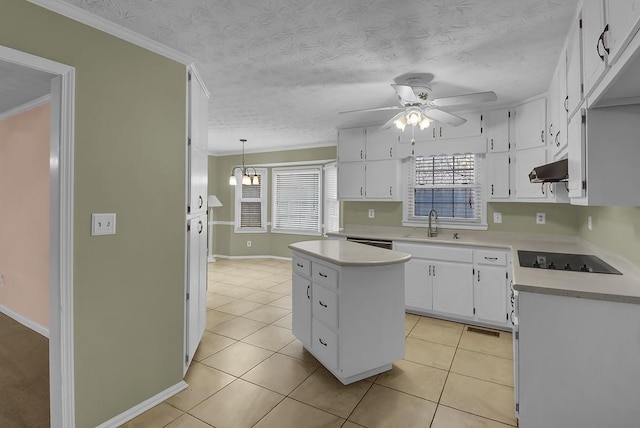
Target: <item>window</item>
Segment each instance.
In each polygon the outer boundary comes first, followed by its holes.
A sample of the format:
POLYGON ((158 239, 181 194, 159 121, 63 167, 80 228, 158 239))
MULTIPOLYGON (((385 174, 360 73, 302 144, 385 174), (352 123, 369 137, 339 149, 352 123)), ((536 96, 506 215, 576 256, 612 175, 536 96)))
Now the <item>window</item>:
POLYGON ((420 156, 411 159, 409 167, 409 180, 405 218, 406 222, 426 222, 431 208, 437 211, 440 223, 463 224, 481 224, 483 216, 482 209, 483 205, 480 180, 481 172, 481 157, 473 154, 458 155, 420 156))
POLYGON ((247 185, 241 184, 242 178, 240 171, 238 169, 236 178, 238 183, 235 187, 235 232, 267 232, 266 216, 267 196, 267 169, 256 168, 256 172, 259 178, 259 184, 253 184, 247 185))
POLYGON ((321 167, 310 167, 308 168, 287 168, 273 169, 273 197, 272 220, 272 232, 318 235, 321 233, 321 167))
POLYGON ((339 217, 340 205, 337 193, 337 163, 332 163, 325 166, 324 168, 324 232, 339 232, 339 217))

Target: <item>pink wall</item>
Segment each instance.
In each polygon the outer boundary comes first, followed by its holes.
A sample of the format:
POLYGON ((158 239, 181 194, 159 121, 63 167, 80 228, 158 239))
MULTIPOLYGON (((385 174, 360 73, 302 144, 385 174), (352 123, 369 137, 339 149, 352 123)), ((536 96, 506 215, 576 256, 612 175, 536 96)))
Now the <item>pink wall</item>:
POLYGON ((49 188, 50 124, 50 104, 48 103, 0 121, 0 275, 4 275, 4 285, 0 286, 0 304, 44 327, 49 329, 49 260, 50 256, 49 241, 49 209, 50 192, 49 188))

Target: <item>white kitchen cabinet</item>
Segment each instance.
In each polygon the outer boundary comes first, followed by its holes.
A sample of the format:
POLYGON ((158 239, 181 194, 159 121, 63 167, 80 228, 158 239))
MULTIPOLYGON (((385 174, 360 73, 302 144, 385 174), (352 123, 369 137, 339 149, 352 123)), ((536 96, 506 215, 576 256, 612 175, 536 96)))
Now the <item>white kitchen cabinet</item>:
POLYGON ((567 89, 566 108, 568 117, 571 118, 582 104, 583 98, 583 89, 581 51, 582 29, 578 18, 572 26, 569 32, 566 54, 566 75, 567 89))
POLYGON ((446 262, 434 262, 432 274, 433 276, 433 307, 434 311, 443 312, 466 317, 473 317, 473 277, 472 266, 446 262))
POLYGON ((338 198, 341 200, 356 200, 365 198, 365 162, 340 162, 336 165, 338 169, 337 174, 338 198))
MULTIPOLYGON (((306 349, 310 352, 335 376, 345 385, 390 369, 393 362, 404 357, 404 263, 398 263, 382 265, 371 264, 343 266, 321 259, 299 250, 310 242, 292 244, 293 256, 292 331, 306 349), (304 267, 308 263, 309 269, 304 267)), ((337 245, 361 245, 345 241, 329 241, 337 245)))
POLYGON ((582 117, 577 114, 570 123, 568 162, 569 172, 569 194, 572 204, 606 206, 640 206, 640 192, 634 185, 638 180, 638 159, 640 159, 640 146, 639 142, 640 128, 640 105, 627 105, 584 110, 584 124, 582 117))
POLYGON ((486 170, 488 201, 503 201, 511 199, 511 155, 508 151, 504 153, 487 153, 487 165, 486 170))
POLYGON ((508 284, 509 277, 508 260, 508 255, 506 251, 490 250, 474 250, 474 313, 476 318, 482 321, 507 324, 509 321, 509 310, 507 306, 507 297, 509 289, 508 284))
POLYGON ((365 133, 364 128, 360 127, 356 128, 338 129, 338 162, 344 162, 363 161, 366 155, 365 146, 365 133))
POLYGON ((546 98, 540 98, 515 107, 515 141, 516 149, 520 150, 538 147, 545 146, 546 142, 546 98))
POLYGON ((524 150, 516 149, 515 170, 515 198, 520 201, 537 200, 541 202, 547 198, 547 186, 540 183, 531 183, 529 179, 529 174, 533 168, 543 165, 547 163, 547 148, 543 146, 541 147, 529 148, 524 150))
POLYGON ((616 302, 519 291, 518 297, 518 317, 517 354, 514 362, 517 366, 519 426, 523 428, 558 427, 568 428, 637 427, 640 419, 640 407, 637 400, 640 395, 640 371, 637 366, 640 359, 640 310, 637 304, 616 302))
POLYGON ((189 100, 188 107, 188 146, 187 150, 188 188, 187 214, 196 215, 206 213, 207 207, 208 163, 208 96, 190 71, 188 77, 188 94, 189 100))
MULTIPOLYGON (((431 272, 432 272, 432 265, 430 261, 416 258, 414 258, 405 264, 405 305, 408 310, 431 311, 433 308, 432 298, 433 288, 431 272)), ((406 250, 400 249, 396 246, 399 251, 404 251, 406 250)))
POLYGON ((460 114, 455 114, 466 119, 465 123, 458 126, 454 126, 446 124, 442 124, 434 128, 435 131, 437 127, 436 138, 445 140, 450 139, 456 139, 482 136, 484 131, 483 126, 483 114, 479 112, 474 113, 460 114))
POLYGON ((584 92, 585 96, 588 96, 602 78, 608 66, 607 51, 609 50, 607 44, 607 33, 608 27, 605 20, 605 15, 604 0, 584 0, 582 4, 581 14, 582 20, 582 61, 584 92))
POLYGON ((637 33, 640 26, 640 0, 606 0, 606 15, 609 27, 607 39, 610 51, 608 55, 609 64, 615 63, 619 56, 624 50, 631 38, 637 33))
POLYGON ((366 140, 366 161, 379 160, 383 160, 394 159, 396 155, 396 151, 399 139, 399 131, 394 127, 390 127, 381 130, 378 126, 374 127, 369 127, 365 128, 366 140))
POLYGON ((548 145, 550 149, 550 154, 549 159, 554 159, 557 154, 563 151, 566 147, 567 137, 567 124, 568 120, 566 103, 567 99, 566 60, 566 54, 563 50, 558 65, 555 71, 549 88, 547 100, 547 125, 548 145))
POLYGON ((189 367, 205 329, 206 321, 207 260, 207 221, 206 214, 187 220, 187 277, 186 310, 187 329, 185 367, 189 367))
POLYGON ((365 167, 365 197, 369 200, 402 200, 401 183, 401 168, 400 161, 395 159, 386 159, 388 160, 367 161, 365 167))
POLYGON ((486 127, 487 143, 487 153, 500 153, 507 152, 511 149, 509 128, 511 115, 509 110, 504 109, 502 110, 497 110, 486 112, 487 123, 486 127))

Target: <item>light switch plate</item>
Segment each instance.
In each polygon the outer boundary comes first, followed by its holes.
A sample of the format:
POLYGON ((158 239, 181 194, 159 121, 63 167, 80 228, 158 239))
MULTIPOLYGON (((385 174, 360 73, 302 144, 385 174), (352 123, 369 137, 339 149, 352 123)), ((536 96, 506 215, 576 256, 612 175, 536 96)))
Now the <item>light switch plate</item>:
POLYGON ((502 223, 502 213, 500 212, 494 212, 493 215, 493 221, 495 224, 499 224, 502 223))
POLYGON ((546 224, 546 213, 542 212, 541 214, 540 212, 536 214, 536 224, 542 225, 546 224))
POLYGON ((109 235, 116 235, 116 213, 92 213, 92 236, 109 235))
POLYGON ((592 216, 588 216, 587 220, 587 224, 588 230, 592 230, 593 229, 592 216))
POLYGON ((368 212, 368 218, 375 218, 375 210, 373 209, 369 209, 368 212))

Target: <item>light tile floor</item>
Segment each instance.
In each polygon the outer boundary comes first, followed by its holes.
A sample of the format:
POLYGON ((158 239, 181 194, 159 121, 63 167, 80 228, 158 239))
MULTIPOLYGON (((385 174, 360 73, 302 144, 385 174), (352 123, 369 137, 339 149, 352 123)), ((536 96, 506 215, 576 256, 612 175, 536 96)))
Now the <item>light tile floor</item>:
POLYGON ((394 364, 392 370, 347 386, 342 385, 311 355, 291 333, 291 261, 268 259, 219 260, 209 265, 208 310, 206 331, 186 377, 189 388, 127 423, 124 427, 212 428, 262 428, 367 427, 494 428, 514 426, 512 339, 510 333, 502 332, 496 337, 470 331, 462 324, 409 314, 406 315, 406 357, 394 364))

